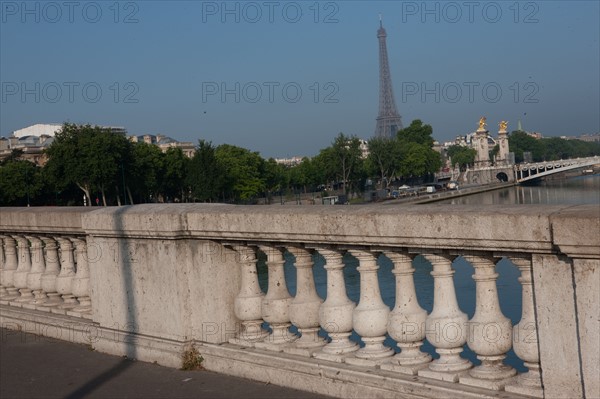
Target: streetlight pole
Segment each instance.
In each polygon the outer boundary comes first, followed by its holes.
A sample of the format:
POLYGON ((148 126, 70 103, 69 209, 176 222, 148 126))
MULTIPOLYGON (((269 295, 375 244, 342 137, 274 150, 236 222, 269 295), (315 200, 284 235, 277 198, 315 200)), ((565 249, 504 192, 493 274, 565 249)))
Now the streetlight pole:
POLYGON ((124 167, 123 161, 121 161, 122 176, 123 192, 124 200, 124 204, 127 205, 127 198, 125 182, 124 167))

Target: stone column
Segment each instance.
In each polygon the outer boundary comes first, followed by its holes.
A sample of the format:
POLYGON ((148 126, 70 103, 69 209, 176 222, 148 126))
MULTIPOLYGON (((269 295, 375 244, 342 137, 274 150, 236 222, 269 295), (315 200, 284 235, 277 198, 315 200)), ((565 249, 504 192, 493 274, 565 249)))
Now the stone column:
POLYGON ((477 151, 475 159, 475 169, 478 169, 490 166, 489 153, 488 135, 488 131, 483 128, 479 128, 475 133, 472 138, 473 144, 473 148, 477 151))
POLYGON ((289 308, 292 298, 287 288, 284 272, 284 259, 282 250, 274 246, 262 245, 259 247, 267 256, 268 280, 268 290, 262 301, 261 307, 263 320, 269 323, 272 331, 263 342, 256 342, 255 347, 269 350, 280 351, 286 346, 297 339, 297 336, 293 334, 288 330, 291 325, 289 314, 289 308))
POLYGON ((391 361, 380 366, 383 369, 396 371, 415 376, 419 370, 425 368, 431 360, 430 355, 419 350, 425 338, 425 325, 427 317, 427 312, 419 306, 416 294, 413 276, 415 270, 412 264, 413 257, 407 253, 395 251, 387 251, 383 253, 394 263, 393 273, 396 279, 396 297, 395 306, 390 314, 388 324, 388 333, 397 342, 401 352, 393 357, 391 361))
POLYGON ((16 235, 13 236, 18 243, 18 267, 13 276, 13 283, 15 287, 19 289, 20 296, 13 301, 19 303, 25 302, 29 302, 34 299, 32 291, 27 284, 27 277, 31 269, 31 259, 28 239, 23 236, 16 235))
POLYGON ((358 259, 360 264, 357 269, 360 274, 360 298, 358 306, 353 311, 353 323, 354 329, 360 336, 365 345, 354 354, 355 358, 346 359, 347 363, 358 365, 374 366, 394 355, 393 349, 383 345, 387 331, 387 324, 390 311, 389 307, 385 305, 381 297, 377 272, 379 268, 376 255, 372 251, 355 249, 349 252, 358 259))
POLYGON ((15 240, 9 236, 0 236, 0 244, 3 248, 3 258, 2 269, 0 269, 0 299, 4 300, 13 297, 19 296, 18 292, 12 283, 12 278, 17 267, 17 252, 15 246, 15 240), (8 291, 9 287, 12 287, 12 291, 8 291))
POLYGON ((507 130, 501 128, 498 132, 498 140, 499 150, 497 159, 498 159, 500 165, 509 165, 509 146, 507 134, 508 134, 507 130))
POLYGON ((2 277, 5 266, 6 260, 4 252, 4 237, 6 236, 0 235, 0 298, 8 293, 7 292, 3 284, 3 279, 2 277))
POLYGON ((5 262, 4 269, 2 269, 2 283, 6 290, 6 294, 0 298, 5 301, 10 301, 19 297, 18 289, 14 285, 14 274, 18 267, 16 243, 15 239, 10 236, 4 236, 4 248, 5 262))
POLYGON ((235 315, 242 322, 238 336, 230 340, 231 343, 248 346, 254 346, 254 343, 262 340, 268 336, 268 332, 262 328, 263 318, 262 320, 261 306, 264 295, 259 286, 256 265, 256 257, 255 250, 249 246, 241 245, 233 245, 232 248, 238 253, 241 272, 241 278, 240 291, 235 299, 234 310, 235 315))
POLYGON ((75 247, 77 270, 72 282, 72 294, 77 297, 80 305, 72 309, 75 312, 88 314, 91 313, 90 284, 89 281, 89 267, 87 255, 87 244, 85 238, 72 238, 71 240, 75 247))
POLYGON ((458 307, 453 279, 452 261, 455 257, 444 254, 429 253, 424 255, 426 259, 430 261, 433 267, 431 274, 434 279, 434 306, 432 311, 426 319, 426 338, 435 348, 440 358, 429 363, 429 367, 418 371, 418 375, 430 378, 453 382, 458 382, 459 376, 471 367, 471 362, 459 356, 467 339, 467 326, 468 316, 458 307))
POLYGON ((353 328, 352 319, 353 310, 357 306, 347 296, 343 270, 344 266, 341 252, 337 250, 329 248, 317 248, 318 252, 325 258, 326 262, 325 268, 327 273, 327 297, 325 301, 321 306, 319 310, 319 321, 322 328, 329 334, 331 341, 327 344, 319 351, 314 353, 315 358, 339 362, 343 362, 346 357, 351 353, 357 351, 359 348, 358 344, 349 339, 353 328))
POLYGON ((62 304, 62 300, 57 290, 56 280, 60 272, 60 264, 58 252, 58 247, 56 242, 53 238, 47 237, 43 237, 41 238, 45 245, 45 260, 46 268, 41 278, 41 284, 42 290, 49 298, 41 305, 45 307, 50 307, 62 304))
POLYGON ((513 347, 514 351, 524 362, 529 371, 518 376, 516 380, 505 386, 505 391, 542 398, 543 392, 541 381, 539 352, 537 334, 533 296, 532 273, 532 265, 530 256, 520 256, 510 257, 510 260, 518 267, 521 272, 519 279, 522 287, 522 316, 520 322, 513 327, 513 347))
POLYGON ((60 272, 56 279, 56 290, 61 295, 64 302, 63 304, 59 305, 59 309, 69 310, 79 305, 73 294, 73 280, 76 274, 73 253, 73 246, 71 242, 68 238, 60 237, 56 237, 59 244, 61 253, 60 260, 61 258, 61 267, 60 272))
POLYGON ((294 344, 284 348, 285 352, 301 355, 308 356, 320 348, 326 343, 324 339, 318 336, 319 328, 319 309, 323 301, 316 292, 313 270, 314 263, 313 263, 311 251, 299 246, 288 246, 288 251, 295 257, 296 277, 296 294, 291 303, 289 309, 290 320, 294 326, 296 326, 301 336, 294 344))
POLYGON ((45 271, 45 264, 42 243, 40 238, 32 236, 27 236, 27 238, 31 243, 31 270, 27 277, 27 285, 32 290, 35 298, 30 302, 34 305, 38 305, 46 301, 47 297, 42 290, 41 280, 42 276, 45 271))
POLYGON ((510 366, 504 365, 503 361, 512 345, 512 322, 502 314, 500 307, 496 284, 497 275, 493 258, 484 256, 466 255, 465 257, 473 266, 475 270, 474 278, 476 285, 476 309, 473 317, 468 324, 468 347, 477 354, 477 358, 483 363, 469 371, 469 375, 460 378, 460 382, 464 384, 483 387, 488 389, 501 390, 511 377, 516 374, 516 370, 510 366))

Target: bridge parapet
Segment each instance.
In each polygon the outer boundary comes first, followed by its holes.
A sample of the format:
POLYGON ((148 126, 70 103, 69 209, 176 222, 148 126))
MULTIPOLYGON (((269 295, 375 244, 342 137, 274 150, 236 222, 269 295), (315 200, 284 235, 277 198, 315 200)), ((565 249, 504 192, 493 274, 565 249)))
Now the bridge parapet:
POLYGON ((522 206, 373 206, 289 208, 185 204, 105 208, 91 212, 89 208, 3 208, 1 225, 1 325, 87 343, 101 351, 178 367, 184 352, 194 346, 204 358, 203 366, 207 369, 336 396, 436 397, 520 397, 598 397, 600 270, 600 217, 595 206, 539 206, 534 209, 522 206), (515 326, 502 314, 497 283, 499 259, 509 259, 521 274, 522 318, 515 326), (460 255, 475 269, 475 312, 470 319, 457 303, 453 261, 460 255), (420 254, 432 264, 433 308, 429 314, 418 304, 413 259, 420 254), (358 304, 349 299, 343 257, 350 255, 359 261, 360 294, 358 304), (327 297, 320 298, 315 288, 314 271, 317 254, 325 259, 327 297), (396 296, 393 310, 382 301, 379 283, 383 279, 395 280, 396 296), (528 371, 520 374, 503 362, 507 352, 512 349, 524 361, 528 371), (257 260, 265 255, 269 288, 263 293, 258 282, 257 260), (482 363, 474 365, 460 355, 467 344, 482 363), (393 272, 382 275, 377 259, 387 257, 393 264, 393 272), (292 267, 296 292, 291 296, 284 267, 292 267), (425 340, 435 348, 434 359, 420 348, 425 340), (388 334, 401 351, 393 351, 384 340, 388 334), (352 331, 359 336, 362 346, 351 335, 352 331))
POLYGON ((515 165, 514 168, 517 182, 524 182, 529 180, 538 179, 545 176, 570 170, 595 165, 600 165, 600 156, 593 156, 595 157, 578 158, 532 163, 527 163, 515 165))

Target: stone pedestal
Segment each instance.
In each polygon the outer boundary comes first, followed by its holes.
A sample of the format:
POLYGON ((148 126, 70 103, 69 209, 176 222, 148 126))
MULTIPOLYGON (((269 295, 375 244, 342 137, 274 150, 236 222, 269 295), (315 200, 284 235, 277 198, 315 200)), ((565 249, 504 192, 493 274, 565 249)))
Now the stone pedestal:
POLYGON ((14 299, 14 302, 19 303, 31 302, 34 298, 32 292, 27 283, 27 277, 31 270, 31 257, 29 247, 29 242, 27 238, 23 236, 13 236, 18 243, 18 267, 13 276, 13 283, 16 288, 19 289, 20 295, 19 297, 14 299))
POLYGON ((390 310, 381 298, 377 273, 378 267, 376 254, 367 250, 349 250, 359 261, 360 265, 357 269, 360 274, 360 298, 358 306, 353 311, 353 323, 354 329, 360 336, 365 346, 361 348, 355 353, 355 357, 345 360, 350 364, 369 366, 375 366, 386 360, 394 354, 393 349, 383 345, 387 331, 387 323, 390 310))
POLYGON ((356 306, 347 296, 343 270, 344 266, 341 253, 335 249, 325 248, 319 248, 318 250, 324 257, 326 261, 325 268, 327 272, 327 297, 325 301, 321 306, 319 310, 319 321, 322 328, 329 334, 331 341, 327 344, 319 351, 312 354, 315 358, 338 362, 342 362, 354 352, 359 349, 359 345, 349 339, 353 328, 352 317, 353 311, 356 306))
POLYGON ((261 307, 264 295, 259 286, 256 265, 256 257, 255 250, 249 246, 241 245, 232 246, 239 256, 239 260, 241 275, 240 291, 235 299, 234 312, 236 316, 241 322, 240 330, 236 337, 231 339, 230 342, 239 345, 248 346, 252 347, 257 342, 261 341, 268 336, 268 332, 262 328, 263 319, 262 318, 261 307))
POLYGON ((494 259, 482 256, 468 255, 464 257, 472 264, 475 269, 474 279, 476 284, 476 309, 473 317, 468 324, 468 345, 477 355, 482 364, 470 370, 469 374, 460 378, 460 383, 501 391, 516 373, 515 369, 504 364, 503 361, 512 345, 512 325, 510 320, 502 314, 499 303, 496 282, 498 275, 495 271, 494 259))
POLYGON ((34 298, 30 304, 37 305, 44 303, 48 298, 42 290, 41 281, 42 276, 45 271, 45 263, 43 251, 42 242, 40 238, 31 236, 27 237, 31 244, 31 261, 32 265, 31 270, 27 277, 27 284, 34 294, 34 298))
POLYGON ((46 268, 41 277, 41 288, 48 298, 42 305, 43 308, 55 307, 59 305, 63 302, 56 288, 56 280, 60 272, 60 264, 58 252, 58 247, 56 241, 50 237, 42 237, 45 247, 45 260, 46 268))
POLYGON ((289 308, 292 298, 287 288, 284 272, 284 260, 282 250, 279 248, 271 246, 261 245, 260 248, 267 256, 268 278, 268 290, 262 301, 261 308, 262 316, 263 320, 269 323, 272 331, 262 342, 256 342, 254 347, 275 351, 282 351, 285 346, 295 341, 298 337, 289 331, 291 324, 289 314, 289 308))
POLYGON ((310 357, 315 352, 325 345, 326 341, 318 335, 320 329, 319 324, 319 309, 323 301, 318 295, 316 291, 313 273, 313 266, 312 255, 310 251, 301 247, 291 246, 286 249, 295 256, 296 277, 297 284, 296 294, 289 307, 290 322, 297 327, 301 335, 299 339, 284 348, 284 352, 310 357))
POLYGON ((4 268, 1 270, 2 284, 5 289, 5 294, 0 297, 0 300, 8 302, 19 297, 18 289, 14 285, 13 278, 18 266, 16 243, 15 239, 9 236, 4 236, 3 243, 4 241, 4 251, 5 261, 4 268))
POLYGON ((520 322, 513 327, 513 349, 517 355, 524 361, 524 365, 529 369, 526 373, 519 374, 517 378, 504 387, 505 391, 541 398, 543 397, 543 389, 541 383, 541 376, 540 372, 538 344, 533 297, 532 274, 531 256, 524 255, 517 257, 510 257, 511 261, 518 267, 521 272, 519 279, 522 287, 522 314, 520 322))
POLYGON ((423 256, 432 263, 433 269, 431 273, 434 279, 434 306, 432 311, 426 319, 426 336, 428 340, 435 348, 440 357, 430 363, 427 368, 418 371, 419 376, 453 382, 457 382, 461 375, 472 366, 470 361, 461 357, 463 346, 467 340, 467 324, 468 318, 466 314, 460 310, 456 297, 453 279, 452 261, 454 257, 444 254, 430 253, 423 256))
POLYGON ((428 313, 420 307, 417 299, 413 277, 415 269, 412 265, 413 256, 407 253, 387 251, 383 253, 395 264, 392 272, 396 278, 396 301, 395 306, 389 316, 388 325, 388 333, 397 343, 401 351, 391 359, 389 363, 380 364, 382 369, 395 371, 405 374, 416 375, 418 371, 425 368, 431 360, 431 356, 419 350, 425 337, 425 325, 428 313))

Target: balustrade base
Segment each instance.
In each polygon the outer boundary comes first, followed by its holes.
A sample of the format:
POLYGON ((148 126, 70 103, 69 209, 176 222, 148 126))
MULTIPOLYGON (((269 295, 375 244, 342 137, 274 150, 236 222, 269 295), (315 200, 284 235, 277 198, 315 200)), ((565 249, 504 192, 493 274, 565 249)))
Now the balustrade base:
POLYGON ((463 377, 468 375, 468 370, 450 372, 434 371, 428 368, 425 368, 418 371, 417 376, 423 377, 449 382, 457 382, 463 377))
POLYGON ((321 350, 321 348, 325 345, 325 341, 323 344, 319 346, 311 348, 301 347, 295 346, 295 343, 290 346, 285 347, 282 351, 289 354, 296 355, 306 357, 313 357, 313 355, 317 352, 321 350))
POLYGON ((337 363, 344 363, 348 359, 352 357, 354 357, 354 353, 350 352, 337 354, 324 352, 321 350, 322 351, 315 352, 312 356, 316 359, 329 361, 337 363))
POLYGON ((346 358, 345 363, 352 365, 367 367, 376 367, 389 360, 389 357, 383 358, 371 358, 369 359, 357 357, 355 353, 354 356, 346 358))
POLYGON ((21 294, 19 298, 14 299, 14 302, 21 303, 26 303, 31 301, 35 298, 34 297, 31 290, 26 288, 24 289, 19 289, 20 294, 21 294))
POLYGON ((503 390, 506 385, 514 382, 515 377, 511 377, 503 379, 493 380, 487 380, 473 377, 468 374, 460 377, 459 382, 462 384, 471 386, 475 387, 479 387, 498 391, 503 390))
POLYGON ((518 376, 517 379, 517 383, 511 383, 504 386, 504 390, 507 392, 513 393, 530 396, 538 398, 543 398, 544 396, 543 390, 541 387, 531 386, 522 385, 518 384, 518 376))
POLYGON ((393 360, 386 363, 382 363, 379 367, 383 370, 387 370, 409 375, 418 375, 418 372, 428 367, 428 363, 421 364, 415 365, 401 365, 393 360))
POLYGON ((292 340, 288 342, 277 343, 267 342, 269 341, 256 342, 254 345, 255 348, 267 350, 276 352, 280 352, 285 351, 283 350, 294 342, 294 340, 292 340))

